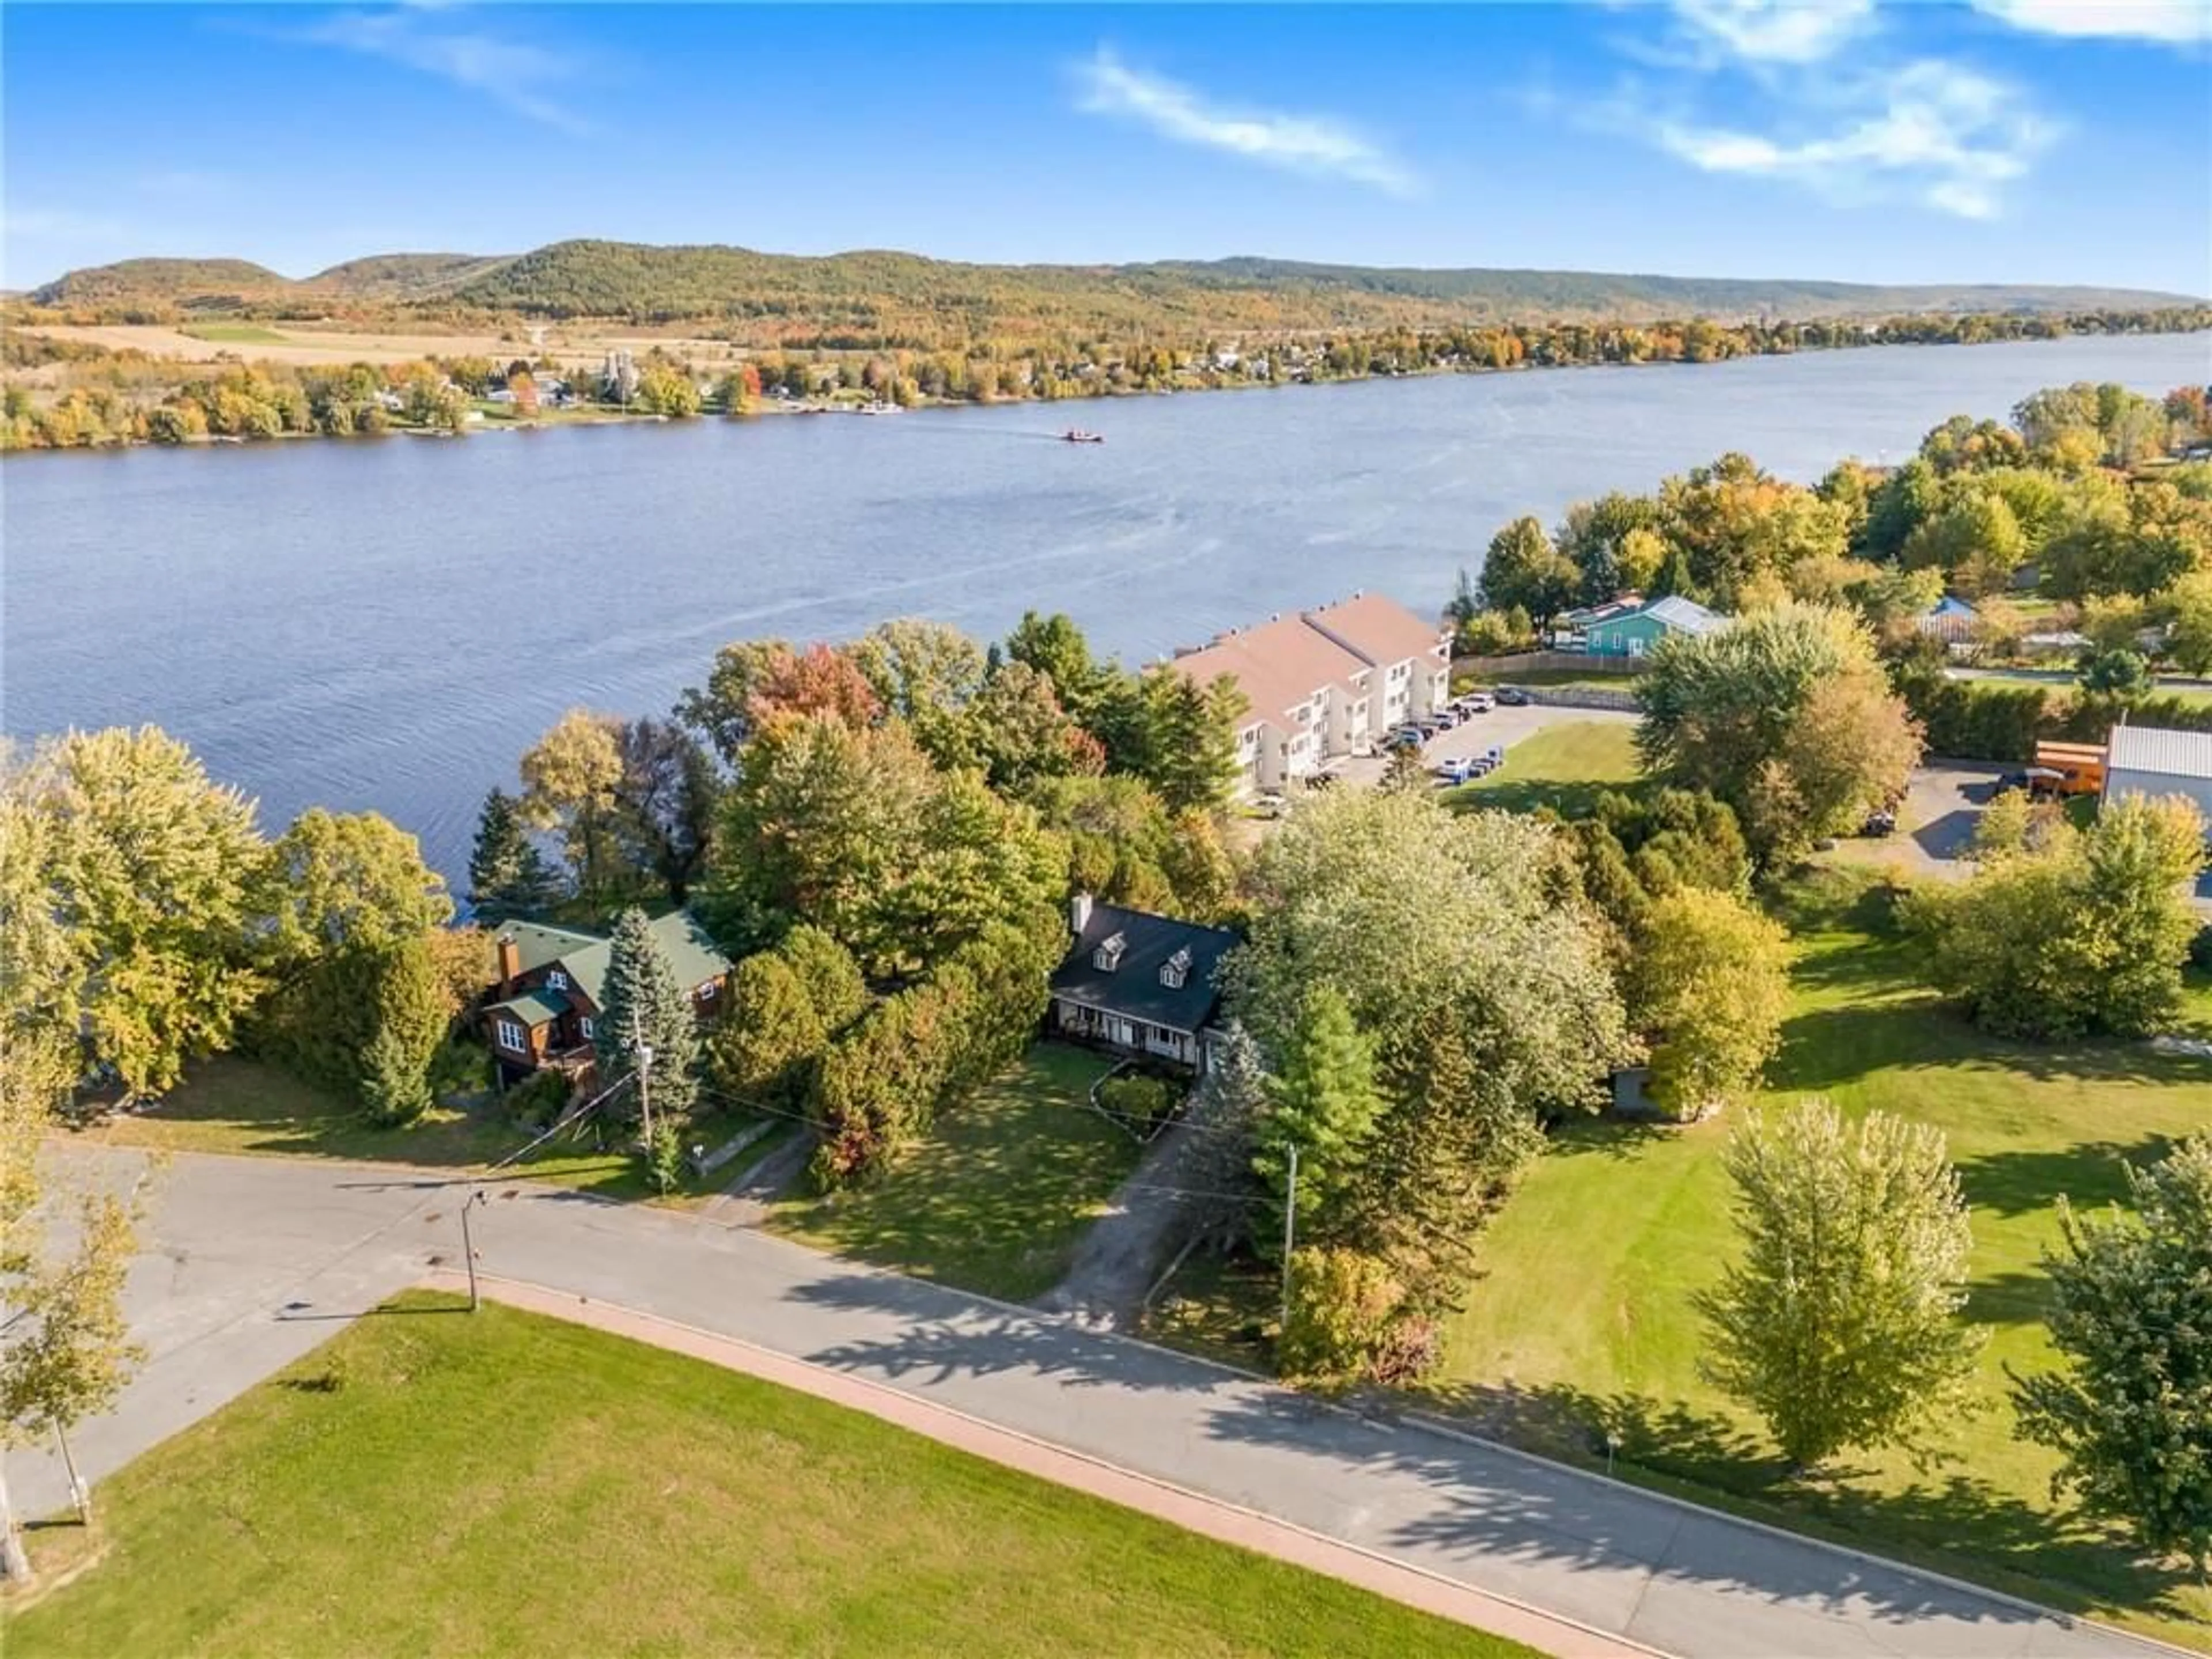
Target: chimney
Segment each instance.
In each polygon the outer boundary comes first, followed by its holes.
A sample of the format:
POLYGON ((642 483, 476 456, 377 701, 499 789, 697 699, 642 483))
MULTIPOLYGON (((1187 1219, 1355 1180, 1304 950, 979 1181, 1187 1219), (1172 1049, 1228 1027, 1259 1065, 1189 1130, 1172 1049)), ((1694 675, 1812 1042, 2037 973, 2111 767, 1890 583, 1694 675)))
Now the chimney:
POLYGON ((512 935, 502 933, 495 941, 496 973, 498 988, 503 995, 520 973, 519 945, 512 935))
POLYGON ((1091 915, 1093 900, 1087 892, 1078 892, 1070 900, 1070 921, 1073 935, 1079 940, 1086 928, 1091 915))

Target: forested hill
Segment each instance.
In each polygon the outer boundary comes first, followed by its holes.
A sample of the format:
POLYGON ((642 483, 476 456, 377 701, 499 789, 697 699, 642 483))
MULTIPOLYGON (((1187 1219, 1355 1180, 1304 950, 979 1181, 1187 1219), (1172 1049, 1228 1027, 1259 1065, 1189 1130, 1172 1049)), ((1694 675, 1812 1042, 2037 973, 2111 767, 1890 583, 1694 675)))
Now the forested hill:
POLYGON ((1247 329, 1334 329, 1528 321, 1873 318, 1907 313, 2068 313, 2151 310, 2203 303, 2190 297, 2106 288, 2007 285, 1874 286, 1814 281, 1715 279, 1534 270, 1382 269, 1248 258, 1100 266, 968 264, 891 252, 855 252, 825 257, 777 255, 726 246, 660 246, 572 240, 517 256, 390 254, 353 260, 300 280, 240 260, 136 259, 72 272, 33 292, 32 304, 87 320, 164 320, 210 313, 288 317, 479 313, 728 325, 819 340, 994 336, 1157 327, 1185 332, 1247 329))

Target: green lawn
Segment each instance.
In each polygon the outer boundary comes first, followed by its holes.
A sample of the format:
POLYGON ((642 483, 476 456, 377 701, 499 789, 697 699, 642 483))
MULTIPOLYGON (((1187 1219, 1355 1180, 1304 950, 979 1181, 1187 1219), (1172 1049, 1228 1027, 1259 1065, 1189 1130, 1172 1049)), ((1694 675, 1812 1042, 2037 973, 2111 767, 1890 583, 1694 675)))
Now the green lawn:
POLYGON ((1568 817, 1587 813, 1599 793, 1634 783, 1641 772, 1634 743, 1635 726, 1629 722, 1587 720, 1550 726, 1509 745, 1504 765, 1482 777, 1448 793, 1445 799, 1455 806, 1528 811, 1548 806, 1568 817))
POLYGON ((258 325, 236 323, 195 323, 183 325, 180 331, 194 338, 217 343, 265 344, 288 343, 289 336, 258 325))
MULTIPOLYGON (((445 1299, 416 1296, 365 1320, 295 1366, 139 1460, 100 1488, 106 1554, 96 1566, 10 1616, 9 1659, 422 1654, 1127 1655, 1520 1656, 1529 1650, 955 1450, 866 1416, 676 1354, 492 1304, 472 1318, 445 1299)), ((34 1533, 34 1547, 76 1530, 34 1533)))
POLYGON ((1484 1239, 1480 1273, 1449 1329, 1442 1400, 1552 1451, 1600 1457, 1605 1425, 1621 1434, 1630 1472, 1683 1483, 1699 1498, 1722 1494, 1781 1519, 1838 1531, 1868 1549, 1908 1555, 2051 1602, 2110 1613, 2156 1633, 2211 1650, 2212 1593, 2137 1562, 2107 1534, 2056 1509, 2047 1490, 2054 1459, 2014 1439, 2003 1371, 2046 1364, 2039 1251, 2055 1239, 2057 1197, 2100 1205, 2124 1193, 2119 1161, 2156 1156, 2170 1139, 2212 1122, 2212 1066, 2120 1044, 2033 1048, 1992 1040, 1942 1011, 1914 983, 1909 954, 1838 872, 1802 892, 1790 919, 1802 942, 1796 1003, 1765 1098, 1775 1104, 1819 1093, 1851 1111, 1879 1108, 1936 1123, 1946 1131, 1972 1209, 1976 1246, 1970 1315, 1995 1331, 1981 1373, 1981 1411, 1946 1428, 1939 1441, 1948 1462, 1923 1473, 1899 1455, 1867 1457, 1844 1476, 1809 1490, 1789 1489, 1757 1424, 1698 1379, 1698 1327, 1689 1297, 1715 1279, 1732 1245, 1725 1179, 1718 1161, 1727 1121, 1676 1130, 1594 1123, 1563 1135, 1484 1239))
MULTIPOLYGON (((369 1124, 355 1104, 325 1093, 277 1067, 240 1056, 224 1054, 196 1064, 185 1082, 149 1112, 118 1117, 81 1133, 88 1140, 169 1151, 311 1157, 390 1162, 462 1171, 479 1170, 527 1144, 532 1134, 510 1122, 494 1103, 471 1112, 440 1106, 415 1125, 392 1129, 369 1124)), ((587 1130, 580 1136, 558 1136, 508 1172, 611 1198, 643 1198, 647 1188, 634 1158, 612 1145, 599 1151, 587 1130)), ((699 1125, 697 1137, 711 1144, 738 1132, 743 1121, 714 1119, 699 1125)))
POLYGON ((1085 1092, 1109 1064, 1091 1052, 1049 1042, 1036 1046, 1018 1070, 940 1119, 892 1171, 865 1186, 821 1197, 789 1198, 778 1206, 771 1224, 809 1244, 921 1277, 1010 1299, 1027 1299, 1047 1291, 1061 1278, 1079 1235, 1137 1161, 1141 1149, 1121 1129, 1087 1109, 1085 1092))

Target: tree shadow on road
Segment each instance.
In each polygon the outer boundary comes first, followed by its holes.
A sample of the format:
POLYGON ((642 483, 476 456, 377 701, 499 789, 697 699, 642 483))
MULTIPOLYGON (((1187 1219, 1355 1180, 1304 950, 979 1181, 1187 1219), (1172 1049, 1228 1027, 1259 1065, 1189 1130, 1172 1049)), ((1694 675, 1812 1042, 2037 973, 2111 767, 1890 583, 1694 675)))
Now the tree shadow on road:
POLYGON ((794 1287, 791 1298, 815 1306, 896 1316, 905 1327, 894 1337, 850 1340, 805 1356, 812 1364, 902 1381, 938 1382, 1018 1373, 1055 1378, 1066 1386, 1206 1393, 1234 1381, 1218 1368, 1094 1328, 1077 1320, 1022 1312, 939 1287, 881 1273, 837 1273, 794 1287))

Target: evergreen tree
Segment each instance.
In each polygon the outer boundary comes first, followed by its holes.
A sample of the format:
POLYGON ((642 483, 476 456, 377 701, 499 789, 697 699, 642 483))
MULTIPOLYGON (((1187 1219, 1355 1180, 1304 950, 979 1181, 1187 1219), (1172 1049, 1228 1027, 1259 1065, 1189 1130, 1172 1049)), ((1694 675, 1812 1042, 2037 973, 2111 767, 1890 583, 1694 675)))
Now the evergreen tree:
POLYGON ((522 823, 514 799, 495 787, 486 796, 469 866, 469 901, 478 915, 491 921, 544 908, 554 895, 554 878, 522 823))
POLYGON ((1345 998, 1324 985, 1310 991, 1286 1044, 1279 1071, 1267 1091, 1267 1109, 1259 1126, 1254 1166, 1275 1197, 1269 1208, 1276 1222, 1268 1241, 1277 1237, 1289 1193, 1291 1151, 1298 1154, 1294 1209, 1300 1233, 1326 1236, 1339 1215, 1339 1199, 1351 1185, 1356 1163, 1384 1105, 1376 1085, 1373 1047, 1358 1030, 1345 998))
MULTIPOLYGON (((683 1112, 693 1103, 698 1036, 691 1002, 653 936, 644 912, 634 907, 623 911, 614 931, 595 1039, 602 1085, 609 1085, 636 1071, 639 1047, 651 1048, 648 1085, 654 1114, 683 1112)), ((637 1111, 635 1091, 623 1095, 626 1111, 637 1111)))
POLYGON ((374 966, 374 1024, 355 1060, 361 1103, 373 1121, 389 1126, 410 1122, 422 1115, 432 1103, 428 1074, 449 1025, 448 1004, 426 939, 418 936, 377 956, 374 966))
POLYGON ((1236 726, 1248 706, 1245 698, 1226 675, 1203 689, 1170 666, 1162 665, 1146 672, 1143 685, 1147 728, 1146 775, 1171 813, 1217 808, 1226 803, 1240 775, 1236 747, 1236 726))

